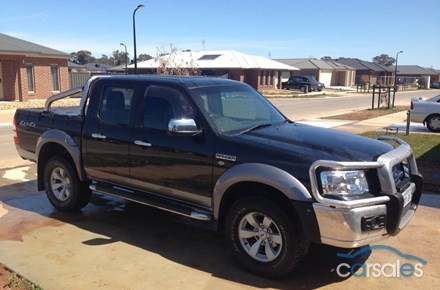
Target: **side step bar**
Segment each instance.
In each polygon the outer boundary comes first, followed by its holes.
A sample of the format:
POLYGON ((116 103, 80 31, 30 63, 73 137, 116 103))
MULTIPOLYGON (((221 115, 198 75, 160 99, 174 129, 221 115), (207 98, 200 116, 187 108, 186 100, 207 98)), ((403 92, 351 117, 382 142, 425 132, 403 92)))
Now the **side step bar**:
POLYGON ((210 214, 202 211, 199 211, 189 206, 183 205, 173 201, 168 200, 155 196, 144 194, 140 194, 134 191, 128 190, 124 188, 120 188, 115 186, 99 184, 100 183, 92 183, 89 187, 91 190, 99 193, 106 194, 121 198, 146 205, 177 214, 191 218, 196 220, 205 221, 211 221, 212 219, 210 214))

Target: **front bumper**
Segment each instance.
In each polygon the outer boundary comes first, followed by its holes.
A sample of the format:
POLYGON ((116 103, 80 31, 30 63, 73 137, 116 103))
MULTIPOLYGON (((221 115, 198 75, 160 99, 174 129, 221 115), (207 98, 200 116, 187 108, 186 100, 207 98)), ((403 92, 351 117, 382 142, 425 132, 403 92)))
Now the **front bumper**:
POLYGON ((309 172, 312 183, 312 194, 316 201, 313 206, 320 233, 321 243, 339 247, 352 248, 367 245, 373 242, 381 240, 391 235, 396 235, 407 225, 414 215, 422 193, 423 178, 419 173, 410 147, 401 140, 394 138, 388 138, 398 142, 400 146, 389 152, 379 157, 377 162, 344 162, 318 161, 313 164, 309 172), (321 166, 342 169, 348 169, 377 168, 382 193, 374 197, 348 201, 326 198, 321 195, 318 186, 316 171, 321 166), (411 172, 411 183, 405 189, 400 192, 396 189, 396 185, 393 178, 392 167, 404 160, 408 160, 411 172))

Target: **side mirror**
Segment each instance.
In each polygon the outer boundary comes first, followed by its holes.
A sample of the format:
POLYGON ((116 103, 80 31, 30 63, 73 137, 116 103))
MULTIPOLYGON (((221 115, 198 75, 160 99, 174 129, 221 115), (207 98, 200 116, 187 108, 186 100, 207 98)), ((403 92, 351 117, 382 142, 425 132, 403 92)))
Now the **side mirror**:
POLYGON ((203 131, 199 129, 198 130, 196 123, 193 119, 171 119, 168 124, 168 133, 173 136, 194 136, 199 134, 203 131))

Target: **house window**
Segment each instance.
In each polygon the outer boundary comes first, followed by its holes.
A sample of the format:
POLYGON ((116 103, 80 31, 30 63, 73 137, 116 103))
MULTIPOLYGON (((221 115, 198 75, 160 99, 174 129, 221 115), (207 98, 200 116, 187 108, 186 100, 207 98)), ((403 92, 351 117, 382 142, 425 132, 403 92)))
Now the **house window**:
POLYGON ((31 64, 26 64, 27 82, 28 92, 33 92, 35 91, 34 80, 34 74, 33 65, 31 64))
POLYGON ((60 91, 59 80, 59 74, 58 65, 51 65, 51 69, 52 87, 52 91, 60 91))

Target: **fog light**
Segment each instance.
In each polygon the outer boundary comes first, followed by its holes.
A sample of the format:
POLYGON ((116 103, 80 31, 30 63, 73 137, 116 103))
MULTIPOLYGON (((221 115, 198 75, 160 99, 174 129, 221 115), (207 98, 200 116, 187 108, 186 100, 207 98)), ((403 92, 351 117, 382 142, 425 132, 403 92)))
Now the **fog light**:
POLYGON ((380 229, 385 228, 386 224, 386 215, 377 215, 379 216, 363 217, 361 219, 361 230, 364 231, 368 231, 380 229))

